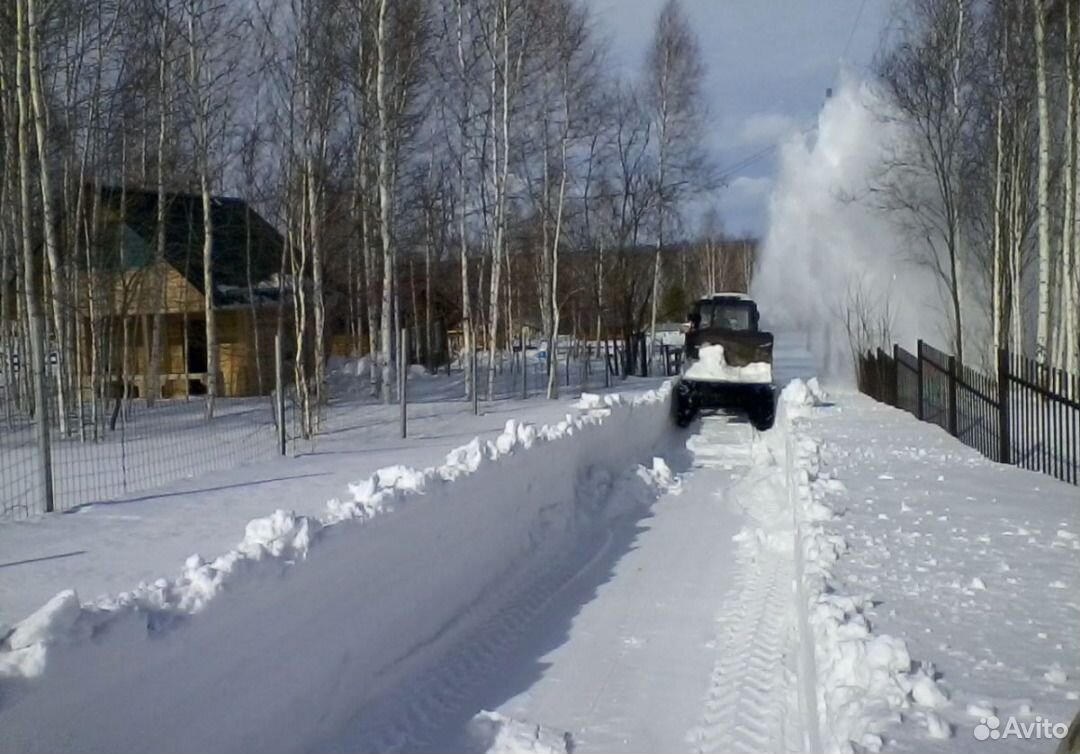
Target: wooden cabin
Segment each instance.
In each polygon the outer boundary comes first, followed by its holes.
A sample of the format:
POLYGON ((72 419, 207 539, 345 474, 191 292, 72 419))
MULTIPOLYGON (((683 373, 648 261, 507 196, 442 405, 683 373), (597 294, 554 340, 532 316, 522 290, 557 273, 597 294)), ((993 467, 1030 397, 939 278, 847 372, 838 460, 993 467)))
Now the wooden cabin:
MULTIPOLYGON (((112 393, 126 385, 129 395, 146 398, 154 319, 161 314, 159 392, 164 398, 205 393, 208 384, 203 263, 203 201, 199 194, 166 193, 164 255, 159 255, 157 192, 104 187, 100 192, 97 260, 94 274, 102 279, 95 287, 104 300, 97 305, 111 312, 110 316, 94 318, 100 359, 109 364, 109 381, 112 393)), ((291 302, 279 284, 283 237, 241 199, 216 197, 211 200, 213 229, 212 252, 214 289, 211 293, 218 335, 219 373, 218 394, 222 396, 251 396, 272 392, 274 379, 274 339, 280 318, 284 318, 286 333, 291 326, 291 302)), ((91 343, 89 301, 79 337, 85 343, 91 343)), ((83 347, 83 362, 89 359, 90 347, 83 347)), ((83 374, 89 374, 89 364, 84 364, 83 374)))

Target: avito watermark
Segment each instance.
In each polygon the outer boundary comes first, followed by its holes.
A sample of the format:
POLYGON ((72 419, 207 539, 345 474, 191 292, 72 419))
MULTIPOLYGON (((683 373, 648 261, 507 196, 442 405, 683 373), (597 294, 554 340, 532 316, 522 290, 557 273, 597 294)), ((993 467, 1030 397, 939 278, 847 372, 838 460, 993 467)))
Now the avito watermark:
POLYGON ((1059 740, 1065 738, 1068 733, 1068 725, 1060 722, 1056 723, 1037 715, 1031 721, 1024 721, 1011 716, 1004 723, 996 716, 981 718, 979 724, 975 726, 973 733, 976 740, 980 741, 1006 739, 1034 739, 1059 740))

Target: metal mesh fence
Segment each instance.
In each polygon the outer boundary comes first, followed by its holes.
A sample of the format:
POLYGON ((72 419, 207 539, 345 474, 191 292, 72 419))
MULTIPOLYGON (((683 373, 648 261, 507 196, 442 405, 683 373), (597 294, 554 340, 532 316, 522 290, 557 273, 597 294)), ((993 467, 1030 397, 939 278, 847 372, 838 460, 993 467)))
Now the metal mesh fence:
MULTIPOLYGON (((33 387, 20 388, 19 380, 4 380, 0 386, 0 520, 22 519, 48 511, 50 495, 54 511, 66 511, 86 504, 118 498, 180 479, 271 458, 280 452, 273 399, 269 397, 217 398, 213 418, 207 421, 205 397, 160 399, 150 405, 144 400, 119 397, 103 401, 67 394, 67 408, 61 416, 55 375, 48 373, 44 382, 46 398, 45 422, 35 407, 33 387)), ((286 407, 286 423, 292 422, 292 400, 286 407)))
MULTIPOLYGON (((102 396, 103 390, 80 392, 69 386, 62 408, 55 363, 48 365, 42 382, 45 399, 44 425, 35 407, 36 377, 25 365, 0 363, 0 523, 136 495, 175 481, 278 457, 283 451, 277 428, 277 400, 272 396, 216 399, 213 419, 207 421, 205 396, 159 399, 151 403, 141 397, 102 396)), ((287 385, 293 366, 282 364, 284 391, 284 444, 290 456, 313 452, 321 436, 371 426, 374 418, 356 410, 357 405, 374 402, 367 376, 351 380, 350 390, 327 390, 320 405, 310 396, 312 417, 305 432, 302 406, 293 386, 287 385)), ((630 352, 622 342, 567 341, 558 343, 555 385, 558 389, 602 387, 627 374, 669 373, 675 360, 667 348, 657 349, 655 361, 648 362, 643 338, 637 338, 637 352, 630 352)), ((494 398, 526 398, 545 394, 548 384, 544 349, 520 339, 513 350, 501 355, 493 390, 494 398)), ((461 383, 448 381, 421 400, 461 400, 461 383)), ((478 352, 477 368, 486 376, 487 352, 478 352)))

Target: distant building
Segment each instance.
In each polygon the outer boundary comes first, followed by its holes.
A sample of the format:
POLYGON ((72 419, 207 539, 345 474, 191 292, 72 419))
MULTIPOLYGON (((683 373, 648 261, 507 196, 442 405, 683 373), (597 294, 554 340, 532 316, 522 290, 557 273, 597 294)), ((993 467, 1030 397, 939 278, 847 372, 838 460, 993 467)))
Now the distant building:
MULTIPOLYGON (((154 315, 163 314, 159 371, 160 397, 206 393, 207 383, 202 197, 196 194, 166 193, 164 259, 157 258, 157 192, 109 187, 101 189, 97 243, 92 264, 98 310, 112 312, 103 320, 98 314, 96 343, 109 368, 109 382, 121 387, 126 373, 129 393, 146 398, 154 315)), ((214 289, 211 294, 219 339, 219 396, 244 396, 270 392, 273 386, 274 341, 283 291, 279 283, 283 236, 240 198, 212 198, 214 289)), ((83 300, 80 328, 84 375, 89 375, 90 331, 90 302, 83 300)))

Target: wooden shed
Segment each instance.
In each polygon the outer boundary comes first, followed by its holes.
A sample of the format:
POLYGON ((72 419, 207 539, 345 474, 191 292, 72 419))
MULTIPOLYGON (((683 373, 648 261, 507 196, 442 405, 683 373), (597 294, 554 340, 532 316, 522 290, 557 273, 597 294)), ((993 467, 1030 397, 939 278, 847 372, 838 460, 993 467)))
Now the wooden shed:
MULTIPOLYGON (((166 193, 164 257, 157 254, 158 210, 156 192, 126 188, 100 189, 99 245, 94 274, 101 276, 100 295, 109 300, 98 304, 111 315, 94 323, 99 329, 96 343, 105 342, 103 358, 109 365, 110 383, 127 386, 129 394, 146 397, 154 320, 161 314, 159 378, 159 397, 205 393, 208 381, 203 263, 203 202, 200 194, 166 193)), ((218 393, 223 396, 246 396, 270 393, 273 387, 274 338, 281 320, 289 330, 291 306, 279 275, 283 245, 282 235, 241 199, 221 197, 211 199, 213 232, 212 251, 214 289, 211 293, 218 335, 219 374, 218 393)), ((80 327, 80 338, 89 343, 91 325, 88 311, 80 327)))

